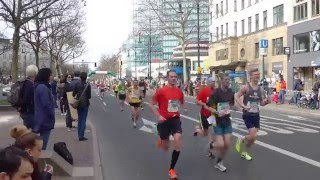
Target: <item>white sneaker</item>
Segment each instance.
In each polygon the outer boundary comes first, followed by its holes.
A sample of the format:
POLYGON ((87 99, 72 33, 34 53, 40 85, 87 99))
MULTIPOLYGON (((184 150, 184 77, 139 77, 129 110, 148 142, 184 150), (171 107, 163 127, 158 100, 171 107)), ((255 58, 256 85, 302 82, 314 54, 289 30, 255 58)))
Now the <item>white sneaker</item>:
POLYGON ((67 128, 67 131, 70 132, 72 131, 72 128, 67 128))
POLYGON ((224 166, 222 161, 218 163, 214 166, 214 167, 220 171, 222 172, 226 172, 227 168, 224 166))
POLYGON ((65 115, 63 114, 65 113, 61 113, 61 116, 65 115))
POLYGON ((133 127, 136 128, 137 126, 136 122, 133 122, 133 127))

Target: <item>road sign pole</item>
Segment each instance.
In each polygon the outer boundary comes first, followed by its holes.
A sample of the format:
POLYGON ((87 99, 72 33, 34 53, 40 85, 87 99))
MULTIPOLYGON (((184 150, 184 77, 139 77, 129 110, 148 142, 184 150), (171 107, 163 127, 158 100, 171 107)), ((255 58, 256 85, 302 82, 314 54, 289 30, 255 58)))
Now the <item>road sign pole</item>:
POLYGON ((264 83, 265 75, 265 66, 264 59, 264 55, 262 55, 262 79, 264 83))

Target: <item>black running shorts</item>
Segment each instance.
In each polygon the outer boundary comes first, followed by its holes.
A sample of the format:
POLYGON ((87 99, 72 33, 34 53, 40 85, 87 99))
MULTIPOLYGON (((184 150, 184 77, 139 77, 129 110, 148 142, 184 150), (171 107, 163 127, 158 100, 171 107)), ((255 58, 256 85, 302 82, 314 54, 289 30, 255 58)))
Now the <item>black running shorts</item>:
POLYGON ((159 135, 162 140, 168 140, 170 135, 175 135, 173 134, 180 133, 181 135, 182 131, 180 117, 173 117, 169 119, 168 119, 165 121, 157 124, 157 130, 159 135))
POLYGON ((120 100, 125 100, 126 98, 126 94, 120 94, 118 95, 120 100))

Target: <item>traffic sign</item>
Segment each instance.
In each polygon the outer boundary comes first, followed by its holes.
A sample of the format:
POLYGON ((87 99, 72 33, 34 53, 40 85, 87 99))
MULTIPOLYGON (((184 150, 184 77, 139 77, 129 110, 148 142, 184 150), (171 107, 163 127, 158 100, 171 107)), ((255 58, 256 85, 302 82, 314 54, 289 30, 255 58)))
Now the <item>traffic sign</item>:
POLYGON ((260 48, 268 48, 268 40, 260 40, 259 45, 260 48))
POLYGON ((267 49, 265 48, 260 48, 260 53, 258 53, 262 56, 267 55, 267 49))
POLYGON ((290 55, 290 47, 284 47, 284 54, 286 55, 290 55))

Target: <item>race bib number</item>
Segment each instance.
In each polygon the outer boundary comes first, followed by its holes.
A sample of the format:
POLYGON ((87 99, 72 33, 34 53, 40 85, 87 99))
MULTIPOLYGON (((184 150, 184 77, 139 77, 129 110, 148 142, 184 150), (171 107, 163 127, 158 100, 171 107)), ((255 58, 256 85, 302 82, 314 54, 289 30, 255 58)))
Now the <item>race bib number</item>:
POLYGON ((120 89, 119 94, 123 94, 121 95, 126 94, 126 91, 125 90, 121 90, 120 89))
POLYGON ((178 112, 179 110, 179 105, 177 104, 179 104, 177 100, 169 100, 168 103, 168 110, 167 108, 168 112, 178 112))
POLYGON ((248 105, 250 108, 248 111, 248 112, 253 113, 259 113, 259 106, 258 102, 250 102, 249 100, 248 105))
POLYGON ((143 92, 144 88, 145 87, 140 87, 140 91, 141 89, 143 92))
POLYGON ((213 116, 211 116, 208 118, 207 119, 208 123, 214 126, 216 125, 216 120, 215 116, 211 115, 213 116))
POLYGON ((225 115, 230 114, 231 110, 230 111, 230 106, 229 102, 224 102, 222 103, 218 103, 217 106, 217 110, 219 114, 223 112, 225 115))

